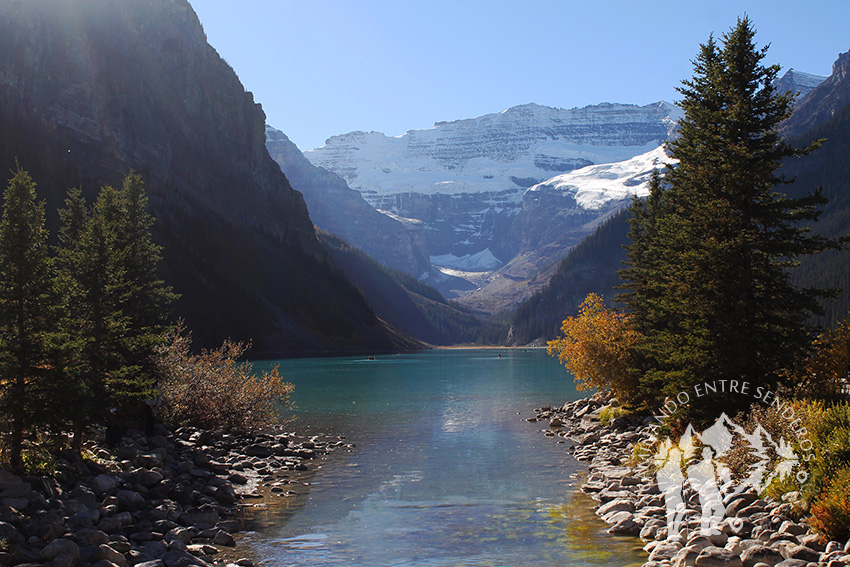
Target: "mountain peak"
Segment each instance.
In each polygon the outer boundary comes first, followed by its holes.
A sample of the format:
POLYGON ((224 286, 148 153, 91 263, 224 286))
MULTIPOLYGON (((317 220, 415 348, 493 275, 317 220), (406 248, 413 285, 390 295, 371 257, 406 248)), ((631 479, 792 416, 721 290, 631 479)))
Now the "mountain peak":
POLYGON ((803 72, 790 68, 779 78, 774 82, 774 86, 778 92, 783 93, 789 91, 798 93, 798 101, 807 95, 827 79, 826 76, 812 74, 803 72))
POLYGON ((829 120, 850 102, 850 81, 848 81, 848 71, 850 71, 850 52, 840 54, 833 65, 832 74, 811 90, 807 95, 798 97, 792 116, 784 122, 782 127, 784 135, 791 136, 801 134, 807 130, 829 120))
POLYGON ((838 59, 834 62, 831 76, 842 79, 847 79, 848 70, 850 70, 850 52, 839 54, 838 59))

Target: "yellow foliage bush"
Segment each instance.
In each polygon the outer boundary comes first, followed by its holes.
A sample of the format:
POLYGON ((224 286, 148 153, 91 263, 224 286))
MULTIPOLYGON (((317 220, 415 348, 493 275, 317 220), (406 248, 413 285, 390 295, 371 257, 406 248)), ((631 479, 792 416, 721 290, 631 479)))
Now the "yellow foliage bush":
POLYGON ((580 306, 579 315, 567 318, 562 324, 562 337, 547 343, 549 354, 557 355, 559 359, 574 376, 578 390, 598 389, 611 391, 623 403, 634 399, 637 386, 637 380, 632 350, 640 338, 640 333, 631 326, 629 315, 606 307, 603 297, 591 292, 580 306))
POLYGON ((185 333, 181 324, 176 330, 168 334, 158 353, 158 370, 159 388, 162 398, 161 416, 165 423, 175 426, 189 425, 207 429, 244 430, 266 426, 279 422, 280 410, 288 405, 289 396, 293 390, 293 385, 284 381, 277 366, 256 376, 250 362, 237 362, 249 347, 242 343, 227 341, 218 349, 203 351, 198 356, 191 353, 191 336, 185 333))

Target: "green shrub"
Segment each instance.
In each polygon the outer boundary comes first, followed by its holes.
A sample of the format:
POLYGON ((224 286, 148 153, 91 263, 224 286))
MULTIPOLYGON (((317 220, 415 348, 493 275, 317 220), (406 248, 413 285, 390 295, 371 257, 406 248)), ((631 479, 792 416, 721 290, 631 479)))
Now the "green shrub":
POLYGON ((23 471, 25 474, 42 476, 53 476, 56 472, 56 462, 53 456, 41 447, 26 447, 22 453, 22 459, 23 471))
POLYGON ((811 458, 806 459, 809 477, 805 487, 805 494, 808 500, 814 502, 820 494, 825 492, 830 481, 838 471, 850 465, 850 406, 846 402, 829 405, 823 402, 812 402, 807 404, 804 421, 807 429, 807 437, 812 443, 811 458))
POLYGON ((610 425, 616 418, 624 416, 626 413, 624 409, 620 407, 607 406, 602 409, 600 413, 600 421, 601 425, 606 426, 610 425))

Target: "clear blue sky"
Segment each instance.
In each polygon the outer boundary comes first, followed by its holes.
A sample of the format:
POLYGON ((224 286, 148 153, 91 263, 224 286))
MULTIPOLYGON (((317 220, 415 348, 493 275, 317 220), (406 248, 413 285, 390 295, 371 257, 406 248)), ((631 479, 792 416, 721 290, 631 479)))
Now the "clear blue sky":
POLYGON ((268 123, 284 132, 303 150, 319 147, 329 136, 364 129, 397 136, 411 129, 429 128, 437 121, 469 118, 530 102, 566 108, 606 102, 645 104, 660 100, 677 101, 676 85, 692 75, 691 60, 712 31, 718 36, 734 25, 737 17, 747 13, 756 25, 758 45, 771 44, 767 62, 827 76, 838 54, 850 50, 850 0, 765 1, 657 0, 451 0, 190 0, 205 28, 209 42, 231 64, 245 86, 265 108, 268 123))

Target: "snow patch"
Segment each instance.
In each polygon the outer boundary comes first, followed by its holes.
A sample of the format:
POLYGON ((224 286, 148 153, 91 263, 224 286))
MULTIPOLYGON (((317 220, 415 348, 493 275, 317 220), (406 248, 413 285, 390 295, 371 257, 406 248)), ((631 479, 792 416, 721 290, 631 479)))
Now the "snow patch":
POLYGON ((449 273, 449 271, 477 272, 483 272, 495 270, 504 263, 493 255, 489 248, 488 248, 477 253, 464 255, 459 257, 452 254, 447 254, 429 257, 431 264, 439 267, 443 273, 449 273))
POLYGON ((663 145, 657 148, 628 160, 615 163, 589 166, 564 174, 556 176, 527 190, 527 194, 545 190, 554 190, 571 195, 579 206, 587 210, 598 210, 610 201, 626 199, 634 195, 645 196, 649 194, 649 183, 653 171, 662 169, 667 164, 675 164, 676 160, 669 157, 663 145))

